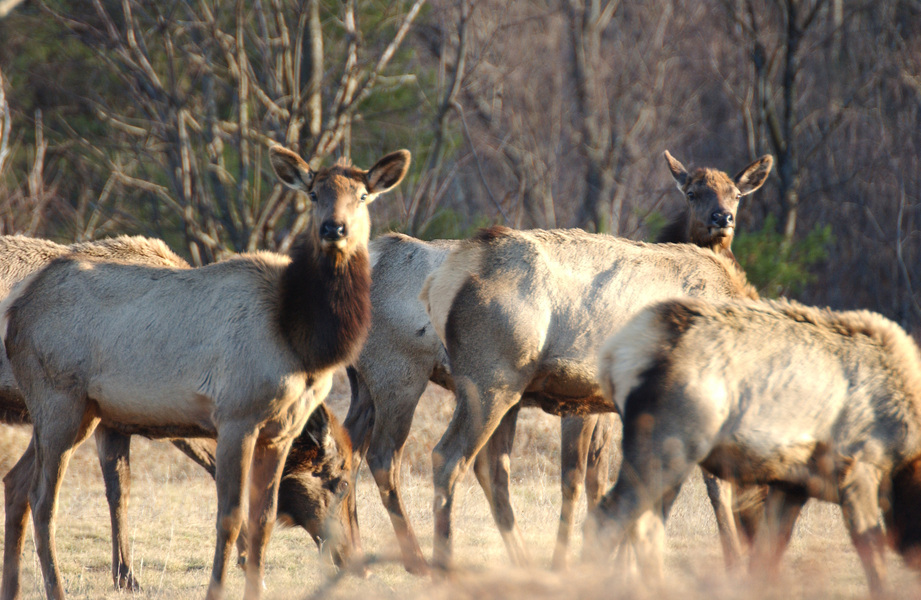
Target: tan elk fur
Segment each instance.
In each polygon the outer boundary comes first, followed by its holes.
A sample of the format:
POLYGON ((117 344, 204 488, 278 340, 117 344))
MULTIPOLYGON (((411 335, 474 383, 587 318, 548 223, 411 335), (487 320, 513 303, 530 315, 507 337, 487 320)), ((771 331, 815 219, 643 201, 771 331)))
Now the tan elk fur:
POLYGON ((767 500, 767 543, 755 547, 767 549, 767 567, 780 558, 801 507, 809 497, 838 503, 875 595, 883 592, 885 536, 878 514, 883 513, 891 542, 914 568, 921 567, 921 470, 921 357, 917 346, 897 324, 869 311, 836 312, 789 302, 709 302, 698 299, 673 299, 649 307, 634 317, 603 345, 598 362, 602 389, 624 416, 624 473, 594 512, 607 548, 616 543, 636 520, 678 489, 692 468, 698 464, 718 476, 744 484, 774 484, 767 500))
POLYGON ((369 226, 368 202, 399 183, 408 168, 409 152, 387 154, 367 172, 341 163, 316 173, 293 152, 274 146, 269 155, 278 178, 289 187, 308 193, 314 205, 312 222, 295 243, 289 256, 264 252, 242 255, 196 269, 167 269, 72 258, 58 258, 9 296, 2 306, 7 324, 4 341, 34 425, 37 473, 30 495, 39 557, 49 597, 65 597, 54 557, 53 524, 57 490, 70 453, 101 421, 175 435, 204 430, 217 439, 217 542, 207 598, 221 598, 230 549, 242 524, 241 495, 249 487, 248 552, 244 598, 260 598, 263 588, 265 548, 276 516, 277 497, 284 461, 294 439, 329 390, 334 369, 356 358, 370 323, 370 271, 367 253, 369 226))
MULTIPOLYGON (((336 564, 342 566, 350 555, 351 537, 357 534, 338 492, 351 478, 351 443, 334 415, 321 406, 310 418, 304 431, 295 441, 286 463, 279 491, 279 515, 287 522, 305 528, 314 540, 322 544, 336 564), (343 531, 330 531, 331 526, 343 531)), ((159 240, 126 236, 65 246, 46 240, 15 235, 0 237, 0 292, 5 298, 16 283, 45 266, 54 259, 65 255, 96 258, 116 262, 188 268, 188 264, 159 240)), ((95 431, 113 530, 113 578, 116 588, 138 589, 138 584, 132 572, 127 522, 127 503, 130 484, 129 435, 145 431, 119 426, 118 430, 102 426, 95 431)), ((19 595, 19 567, 28 516, 28 494, 34 468, 34 452, 30 449, 25 456, 5 477, 5 550, 3 580, 0 598, 13 598, 19 595)), ((24 399, 14 379, 5 351, 0 354, 0 398, 2 402, 2 421, 8 423, 29 422, 24 399)), ((215 471, 215 442, 209 439, 174 440, 175 445, 214 475, 215 471)), ((245 558, 245 544, 239 543, 241 558, 245 558)))
MULTIPOLYGON (((315 541, 326 550, 337 565, 344 566, 350 554, 351 537, 357 535, 338 490, 351 480, 351 446, 348 436, 334 415, 321 406, 310 418, 303 432, 295 441, 286 463, 279 491, 279 515, 285 523, 304 527, 315 541), (340 530, 331 532, 330 524, 340 530)), ((160 240, 126 236, 65 246, 47 240, 18 236, 1 236, 0 241, 0 289, 6 296, 16 283, 61 256, 68 256, 178 268, 190 268, 160 240)), ((116 588, 138 589, 138 584, 132 571, 126 519, 130 471, 128 459, 129 436, 135 434, 157 436, 157 431, 119 423, 97 428, 95 433, 110 509, 113 533, 113 577, 116 588)), ((19 567, 28 516, 28 493, 34 467, 34 452, 31 447, 4 479, 6 496, 5 555, 1 599, 19 597, 19 567)), ((8 359, 4 352, 0 357, 0 396, 3 402, 3 423, 28 423, 29 418, 21 392, 15 382, 8 359)), ((172 440, 177 447, 215 476, 215 444, 213 440, 195 437, 172 440)), ((237 540, 242 562, 245 557, 245 540, 237 540)), ((190 434, 205 436, 208 432, 201 430, 190 434)))
MULTIPOLYGON (((171 251, 162 241, 147 238, 123 236, 94 242, 85 242, 66 246, 47 240, 18 235, 0 236, 0 299, 6 298, 16 285, 56 258, 72 253, 87 257, 98 257, 121 262, 145 263, 182 268, 189 266, 183 259, 171 251)), ((23 401, 5 353, 0 353, 0 416, 5 423, 19 423, 28 419, 23 401)))
MULTIPOLYGON (((596 381, 595 351, 604 338, 639 309, 654 300, 693 294, 710 298, 757 297, 733 261, 688 244, 647 244, 575 230, 516 231, 496 226, 461 244, 427 280, 420 295, 436 331, 446 345, 458 401, 452 422, 433 453, 435 492, 435 564, 447 566, 450 559, 450 511, 456 484, 477 453, 498 428, 513 431, 517 402, 538 406, 554 414, 585 414, 614 411, 614 406, 602 396, 596 381)), ((523 547, 510 509, 497 520, 507 545, 523 547)))
MULTIPOLYGON (((345 424, 355 444, 354 465, 359 466, 365 455, 400 544, 404 564, 409 572, 422 573, 428 569, 400 495, 399 478, 402 450, 408 436, 413 414, 428 380, 453 390, 444 346, 435 334, 418 294, 426 278, 461 241, 449 240, 426 242, 401 234, 386 234, 370 242, 373 269, 371 333, 359 359, 349 370, 352 398, 345 424)), ((607 474, 618 435, 619 419, 612 415, 591 415, 561 419, 561 475, 562 501, 560 525, 552 564, 559 568, 565 566, 575 506, 584 487, 590 507, 596 503, 607 487, 607 474)), ((718 251, 729 250, 734 228, 691 238, 687 232, 707 231, 706 223, 712 212, 722 205, 732 209, 732 218, 738 206, 736 180, 746 193, 753 192, 768 173, 755 182, 753 167, 761 168, 769 159, 761 159, 732 179, 716 169, 694 170, 694 191, 707 202, 694 202, 695 210, 682 210, 663 232, 670 232, 663 242, 689 242, 718 251), (715 184, 709 189, 699 173, 722 174, 705 179, 715 184)), ((497 440, 478 456, 479 465, 475 470, 496 515, 506 513, 509 509, 494 505, 507 499, 508 491, 490 492, 491 487, 503 485, 503 456, 493 456, 492 448, 501 446, 503 440, 497 440)), ((516 549, 510 549, 513 559, 520 555, 516 549)), ((723 539, 736 537, 730 530, 723 539)), ((353 494, 349 500, 355 511, 353 494)), ((726 519, 718 520, 722 528, 726 519)))
MULTIPOLYGON (((6 298, 15 286, 56 258, 71 254, 78 256, 103 258, 119 262, 148 264, 187 269, 188 264, 161 241, 140 237, 121 236, 116 238, 67 246, 46 240, 17 235, 0 236, 0 298, 6 298)), ((113 577, 116 587, 136 588, 137 584, 130 569, 130 550, 125 522, 129 482, 128 469, 127 440, 115 432, 100 428, 97 432, 100 460, 106 484, 113 527, 113 577)), ((34 449, 30 446, 23 458, 5 477, 5 551, 1 598, 19 597, 19 566, 28 518, 28 491, 34 467, 34 449)), ((15 381, 8 358, 4 351, 0 356, 0 419, 5 423, 16 424, 30 422, 22 394, 15 381)))
MULTIPOLYGON (((734 238, 737 213, 742 196, 753 193, 764 184, 773 164, 773 157, 766 155, 753 162, 731 178, 723 171, 707 167, 699 167, 689 171, 666 150, 663 157, 684 199, 683 207, 657 235, 656 243, 691 243, 736 261, 730 247, 734 238)), ((562 504, 560 524, 552 561, 555 568, 565 567, 576 501, 584 484, 589 507, 595 506, 607 485, 607 474, 613 459, 616 473, 620 456, 612 456, 613 449, 619 447, 620 433, 620 419, 612 414, 599 414, 577 417, 563 417, 561 421, 562 504)), ((715 512, 726 563, 731 567, 741 559, 741 542, 732 513, 733 499, 732 488, 705 473, 706 488, 715 512)), ((737 514, 746 534, 751 534, 753 521, 757 521, 758 503, 751 499, 759 494, 758 490, 749 490, 737 495, 736 506, 746 508, 737 514)))

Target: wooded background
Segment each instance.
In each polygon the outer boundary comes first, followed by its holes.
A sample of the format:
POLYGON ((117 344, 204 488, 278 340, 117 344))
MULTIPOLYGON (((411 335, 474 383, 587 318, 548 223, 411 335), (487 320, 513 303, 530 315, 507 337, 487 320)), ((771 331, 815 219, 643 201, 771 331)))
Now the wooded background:
POLYGON ((307 201, 276 187, 265 157, 268 145, 277 141, 298 150, 316 166, 345 155, 366 169, 385 152, 405 146, 413 153, 413 166, 401 187, 371 207, 376 231, 397 230, 426 238, 466 236, 483 224, 500 223, 515 227, 578 227, 648 240, 683 203, 661 156, 666 148, 688 166, 715 166, 733 174, 761 154, 774 154, 776 165, 765 188, 742 200, 734 249, 754 282, 768 295, 786 294, 812 304, 874 309, 921 335, 921 0, 606 0, 162 0, 154 3, 137 0, 1 0, 0 19, 0 233, 22 232, 70 242, 129 232, 160 237, 201 265, 233 252, 264 248, 284 251, 309 217, 307 201))

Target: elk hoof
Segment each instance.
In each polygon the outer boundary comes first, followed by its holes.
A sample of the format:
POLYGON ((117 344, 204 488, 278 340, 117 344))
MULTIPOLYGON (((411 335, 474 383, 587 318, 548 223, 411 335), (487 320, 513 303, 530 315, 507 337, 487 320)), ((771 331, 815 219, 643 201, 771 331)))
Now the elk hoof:
POLYGON ((116 579, 115 584, 116 589, 135 592, 140 591, 140 585, 130 572, 120 573, 116 579))
POLYGON ((423 558, 417 558, 414 560, 410 560, 405 563, 404 567, 407 572, 413 575, 420 576, 427 576, 432 572, 428 564, 423 558))

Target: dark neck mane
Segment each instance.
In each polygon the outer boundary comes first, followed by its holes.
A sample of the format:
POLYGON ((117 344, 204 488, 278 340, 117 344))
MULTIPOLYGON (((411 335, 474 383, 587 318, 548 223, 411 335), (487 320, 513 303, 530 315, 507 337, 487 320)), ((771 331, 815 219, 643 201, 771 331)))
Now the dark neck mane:
POLYGON ((317 248, 310 235, 302 235, 294 244, 290 253, 292 260, 282 276, 279 315, 279 325, 284 336, 302 359, 308 373, 351 361, 356 357, 366 338, 371 319, 370 287, 371 283, 370 265, 366 248, 362 247, 348 258, 335 262, 317 248))
POLYGON ((715 253, 724 256, 739 265, 731 250, 732 236, 713 239, 693 235, 691 225, 691 215, 686 208, 678 214, 666 225, 662 229, 656 237, 656 243, 691 243, 703 248, 709 249, 715 253))

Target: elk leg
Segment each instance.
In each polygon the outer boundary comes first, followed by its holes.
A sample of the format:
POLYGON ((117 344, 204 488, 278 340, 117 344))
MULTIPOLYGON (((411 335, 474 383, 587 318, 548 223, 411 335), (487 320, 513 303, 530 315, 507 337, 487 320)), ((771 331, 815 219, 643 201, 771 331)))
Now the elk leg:
POLYGON ((513 445, 520 404, 517 404, 506 413, 488 441, 475 458, 474 471, 490 505, 491 511, 507 549, 513 564, 517 566, 527 566, 530 562, 530 556, 526 549, 511 506, 509 493, 510 455, 513 445))
POLYGON ((586 459, 586 500, 589 509, 594 508, 607 490, 609 481, 608 475, 612 470, 617 474, 620 469, 620 462, 622 457, 619 452, 622 435, 620 419, 617 415, 609 413, 595 415, 597 420, 591 436, 586 459))
POLYGON ((732 508, 732 486, 729 482, 725 481, 706 471, 702 471, 703 477, 709 499, 714 511, 723 552, 725 565, 729 569, 735 568, 740 562, 742 557, 742 550, 738 531, 732 508))
MULTIPOLYGON (((216 448, 215 440, 208 438, 177 438, 170 440, 172 444, 204 469, 214 478, 216 474, 215 454, 216 448)), ((237 537, 236 544, 238 556, 237 565, 241 568, 245 568, 247 557, 247 541, 246 524, 244 520, 241 524, 240 532, 237 537)))
MULTIPOLYGON (((625 572, 644 575, 650 581, 662 581, 664 569, 665 528, 663 514, 656 510, 648 510, 640 516, 629 533, 629 538, 634 551, 636 562, 636 569, 625 569, 625 572)), ((677 496, 677 491, 670 494, 673 498, 677 496)))
POLYGON ((348 413, 343 424, 349 435, 353 447, 352 466, 352 478, 350 482, 350 487, 346 500, 349 517, 351 542, 357 557, 363 556, 363 551, 357 512, 357 491, 358 473, 368 451, 375 420, 376 411, 369 390, 354 367, 350 366, 346 369, 350 385, 351 397, 348 413))
POLYGON ((215 454, 216 444, 214 440, 205 438, 178 438, 170 440, 172 444, 204 469, 214 478, 216 474, 215 454))
POLYGON ((285 460, 294 438, 289 438, 280 442, 257 444, 253 453, 250 487, 249 518, 249 541, 250 555, 246 565, 246 582, 244 598, 260 598, 263 588, 265 565, 265 550, 275 522, 277 510, 277 496, 285 460))
POLYGON ((697 464, 705 458, 710 451, 718 423, 709 417, 704 407, 698 415, 694 401, 681 403, 681 418, 676 418, 670 413, 675 408, 660 400, 654 403, 649 397, 656 398, 656 387, 653 379, 638 386, 628 398, 623 428, 623 464, 615 486, 605 495, 591 514, 590 523, 586 528, 585 556, 596 560, 604 557, 624 540, 626 534, 632 530, 641 516, 648 511, 656 511, 655 518, 665 517, 683 482, 697 464))
POLYGON ((762 520, 754 545, 750 568, 753 573, 763 573, 773 579, 778 574, 783 554, 788 546, 793 533, 796 521, 808 498, 802 491, 786 490, 771 486, 765 499, 762 520))
POLYGON ((770 487, 766 485, 745 485, 733 484, 733 511, 736 518, 736 523, 740 538, 744 545, 751 548, 758 533, 758 530, 764 519, 764 504, 770 487))
MULTIPOLYGON (((98 423, 98 419, 90 411, 70 410, 52 410, 57 407, 78 404, 74 400, 55 392, 45 395, 44 413, 54 412, 52 418, 35 419, 33 434, 36 460, 30 497, 35 533, 35 544, 42 570, 46 595, 55 600, 63 600, 65 596, 56 557, 55 524, 57 501, 62 479, 73 450, 89 436, 98 423), (57 399, 49 398, 53 394, 57 399)), ((30 411, 34 418, 37 411, 30 411)))
POLYGON ((413 414, 424 387, 426 379, 421 387, 411 388, 395 388, 379 395, 381 405, 387 407, 387 419, 375 419, 369 445, 367 458, 369 467, 377 484, 382 502, 388 513, 399 544, 404 566, 408 572, 419 575, 427 574, 429 569, 406 511, 401 494, 401 468, 402 454, 411 427, 413 414))
POLYGON ((552 567, 558 570, 566 568, 568 563, 567 554, 573 522, 575 507, 581 495, 586 475, 587 461, 591 439, 597 423, 597 414, 584 417, 562 417, 561 422, 561 488, 562 504, 557 539, 552 558, 552 567))
POLYGON ((351 398, 348 412, 344 421, 343 425, 349 434, 353 449, 353 466, 358 467, 367 452, 370 441, 375 419, 375 409, 369 390, 354 367, 350 366, 346 369, 350 385, 351 398))
POLYGON ((455 379, 457 406, 447 429, 432 454, 434 493, 433 507, 434 519, 433 564, 439 568, 448 569, 451 559, 451 526, 450 519, 456 485, 462 478, 473 459, 488 440, 508 410, 519 402, 520 390, 524 389, 527 375, 517 372, 518 381, 504 381, 502 386, 488 394, 481 392, 469 377, 459 377, 455 379))
POLYGON ((25 529, 28 523, 30 512, 28 500, 34 472, 36 460, 34 446, 35 441, 33 436, 24 454, 4 478, 5 492, 5 531, 2 585, 0 596, 3 600, 12 600, 20 597, 19 577, 21 556, 25 539, 25 529))
POLYGON ((242 521, 241 498, 252 461, 257 432, 252 430, 236 430, 226 426, 218 432, 216 459, 216 481, 218 505, 216 529, 217 537, 211 579, 206 596, 206 600, 219 600, 223 594, 223 582, 232 546, 239 533, 242 521))
POLYGON ((130 492, 130 437, 106 427, 98 427, 95 433, 98 457, 102 472, 111 521, 113 554, 112 565, 113 582, 116 589, 138 590, 140 586, 133 574, 127 528, 127 508, 130 492))
POLYGON ((866 574, 871 594, 875 599, 886 596, 885 578, 886 574, 885 560, 886 537, 879 515, 879 504, 878 500, 880 476, 877 470, 864 463, 856 463, 847 473, 845 482, 841 487, 841 504, 842 512, 852 540, 866 574))

